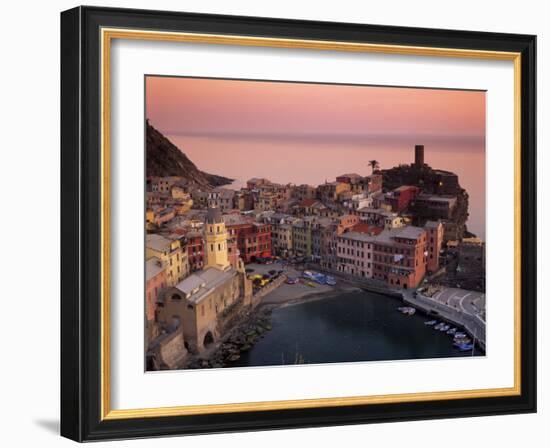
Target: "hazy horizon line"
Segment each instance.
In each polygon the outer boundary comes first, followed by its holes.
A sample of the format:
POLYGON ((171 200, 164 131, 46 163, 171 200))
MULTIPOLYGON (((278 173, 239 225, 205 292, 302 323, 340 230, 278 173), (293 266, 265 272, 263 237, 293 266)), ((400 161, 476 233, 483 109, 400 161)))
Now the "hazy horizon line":
POLYGON ((479 135, 473 134, 469 135, 447 134, 380 134, 370 133, 366 134, 348 133, 313 133, 309 132, 301 133, 246 132, 234 131, 188 131, 160 130, 164 135, 171 136, 205 138, 221 138, 251 140, 281 140, 294 141, 298 140, 307 141, 313 141, 317 142, 321 140, 328 141, 378 141, 386 139, 389 141, 403 141, 410 140, 411 145, 418 144, 423 144, 423 141, 434 142, 439 141, 467 143, 483 143, 485 140, 485 135, 479 135))

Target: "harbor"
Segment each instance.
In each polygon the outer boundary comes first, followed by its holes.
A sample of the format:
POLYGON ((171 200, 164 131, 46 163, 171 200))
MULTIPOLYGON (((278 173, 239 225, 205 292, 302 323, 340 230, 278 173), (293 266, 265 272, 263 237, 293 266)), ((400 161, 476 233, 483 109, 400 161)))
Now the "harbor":
POLYGON ((277 287, 269 290, 258 305, 258 315, 237 326, 202 359, 194 362, 194 367, 232 367, 349 362, 449 358, 485 355, 483 345, 469 334, 468 330, 458 323, 438 317, 419 306, 413 306, 400 295, 388 290, 386 294, 369 290, 341 276, 327 275, 317 271, 281 262, 269 264, 249 264, 249 276, 269 277, 269 272, 281 273, 285 280, 279 279, 277 287))
POLYGON ((408 315, 397 310, 403 303, 398 299, 362 290, 333 293, 325 292, 314 296, 315 300, 304 300, 273 309, 270 318, 271 330, 263 334, 250 349, 240 354, 239 358, 225 366, 232 367, 351 362, 448 358, 484 355, 483 351, 472 346, 466 351, 455 345, 455 337, 426 324, 427 318, 420 312, 408 315))

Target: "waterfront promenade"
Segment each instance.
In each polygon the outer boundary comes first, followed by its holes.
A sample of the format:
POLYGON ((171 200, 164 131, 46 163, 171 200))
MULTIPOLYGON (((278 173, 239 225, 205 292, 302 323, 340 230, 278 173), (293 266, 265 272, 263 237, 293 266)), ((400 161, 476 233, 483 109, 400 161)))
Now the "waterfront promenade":
POLYGON ((486 342, 485 301, 485 295, 482 293, 454 288, 444 288, 431 298, 418 291, 408 290, 402 290, 403 301, 408 304, 430 315, 436 316, 455 325, 459 326, 465 329, 469 334, 485 351, 486 342))

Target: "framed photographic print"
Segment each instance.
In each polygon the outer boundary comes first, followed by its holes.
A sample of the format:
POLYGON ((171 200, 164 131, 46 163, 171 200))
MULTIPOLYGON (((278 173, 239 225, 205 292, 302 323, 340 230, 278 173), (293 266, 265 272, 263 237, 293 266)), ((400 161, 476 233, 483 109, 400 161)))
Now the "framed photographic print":
POLYGON ((535 36, 88 7, 80 7, 61 13, 62 321, 61 433, 77 441, 533 412, 536 408, 535 36))

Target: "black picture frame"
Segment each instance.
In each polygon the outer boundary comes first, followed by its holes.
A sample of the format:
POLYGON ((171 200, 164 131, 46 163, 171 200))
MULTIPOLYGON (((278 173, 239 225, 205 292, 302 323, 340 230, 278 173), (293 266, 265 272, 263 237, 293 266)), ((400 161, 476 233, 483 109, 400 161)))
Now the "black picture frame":
POLYGON ((535 412, 536 406, 536 64, 536 36, 526 35, 291 20, 91 7, 78 7, 61 13, 61 352, 61 435, 79 441, 290 428, 535 412), (174 31, 276 38, 357 42, 410 46, 515 52, 521 53, 521 359, 521 394, 513 396, 279 410, 101 420, 101 251, 100 247, 101 225, 100 76, 100 31, 101 27, 174 31))

